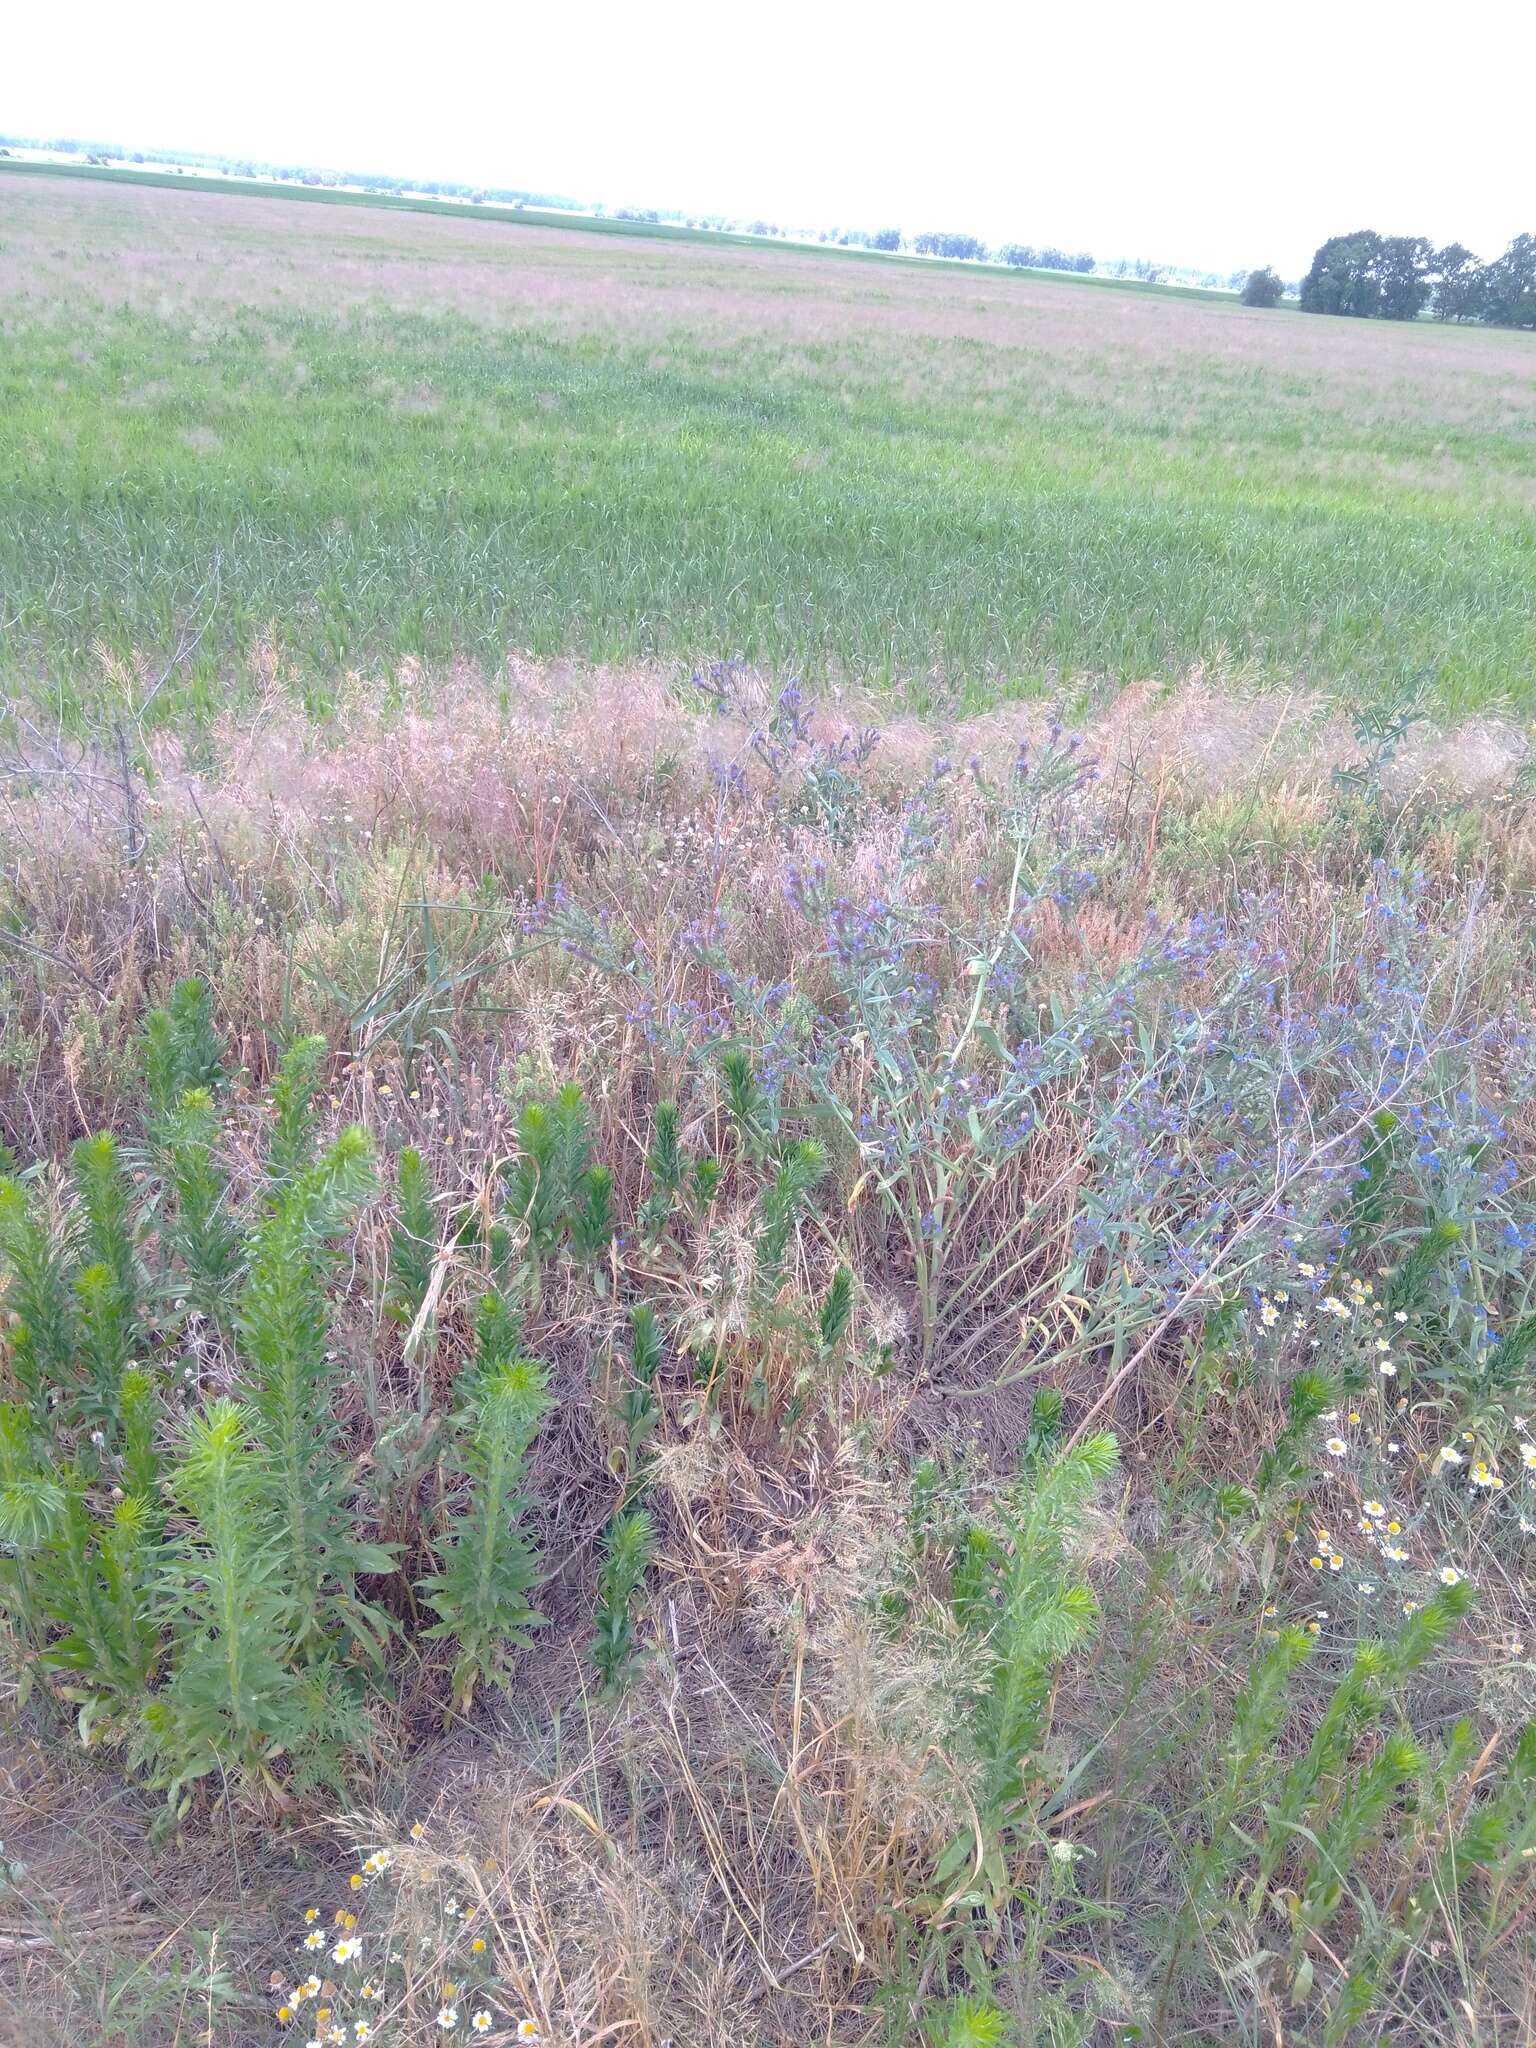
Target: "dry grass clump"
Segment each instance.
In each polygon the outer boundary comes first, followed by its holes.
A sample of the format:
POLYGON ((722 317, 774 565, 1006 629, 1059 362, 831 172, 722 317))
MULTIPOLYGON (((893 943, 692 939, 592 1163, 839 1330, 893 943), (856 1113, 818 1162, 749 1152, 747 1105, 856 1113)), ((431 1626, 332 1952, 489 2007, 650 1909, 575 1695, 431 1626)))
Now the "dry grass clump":
MULTIPOLYGON (((19 975, 1 1093, 36 1118, 43 1046, 59 1048, 49 1088, 66 1083, 62 1115, 85 1129, 117 1095, 107 1040, 129 1029, 147 990, 218 960, 220 992, 239 1057, 262 1079, 266 1019, 333 1033, 351 1017, 348 1051, 364 1051, 405 1006, 388 1003, 391 980, 418 972, 425 949, 443 986, 433 1012, 462 1046, 495 944, 496 915, 477 915, 476 892, 489 884, 537 899, 567 876, 608 892, 658 944, 717 902, 727 883, 746 887, 759 905, 752 950, 760 972, 819 973, 781 886, 786 867, 829 852, 805 799, 777 790, 749 735, 775 693, 765 678, 743 678, 739 717, 703 725, 654 672, 593 673, 513 664, 504 708, 493 710, 477 677, 434 679, 441 708, 430 717, 380 715, 377 691, 355 678, 329 741, 321 743, 277 703, 253 728, 231 729, 190 760, 173 737, 160 736, 122 772, 116 756, 45 738, 27 720, 6 730, 11 947, 37 970, 19 975), (718 795, 726 769, 773 802, 774 819, 718 795)), ((1148 904, 1192 863, 1214 902, 1245 878, 1284 876, 1290 931, 1306 897, 1326 917, 1333 874, 1360 857, 1358 838, 1336 838, 1340 808, 1328 774, 1352 758, 1353 741, 1311 705, 1218 697, 1199 681, 1171 700, 1127 692, 1085 733, 1113 777, 1097 813, 1114 828, 1123 866, 1117 894, 1059 914, 1041 905, 1036 934, 1049 956, 1110 960, 1133 948, 1148 904)), ((1470 854, 1501 894, 1527 886, 1536 858, 1528 806, 1511 798, 1522 745, 1472 730, 1448 740, 1412 739, 1386 775, 1414 830, 1415 857, 1435 874, 1464 876, 1470 854), (1493 807, 1440 810, 1444 795, 1479 795, 1495 774, 1493 807)), ((821 738, 877 725, 882 737, 862 776, 875 807, 830 855, 848 889, 868 887, 900 835, 899 803, 937 754, 933 735, 908 717, 882 724, 880 703, 849 695, 812 717, 821 738)), ((515 992, 524 1054, 548 1078, 596 1020, 579 1013, 581 974, 521 974, 512 960, 495 964, 495 994, 515 992)), ((950 727, 943 751, 993 783, 1003 781, 1023 739, 1041 739, 1050 714, 1023 706, 950 727)), ((988 842, 978 805, 978 839, 948 848, 950 907, 963 901, 988 842)), ((950 800, 962 816, 973 806, 969 775, 955 775, 950 800)), ((270 688, 279 678, 270 655, 257 662, 270 688)))

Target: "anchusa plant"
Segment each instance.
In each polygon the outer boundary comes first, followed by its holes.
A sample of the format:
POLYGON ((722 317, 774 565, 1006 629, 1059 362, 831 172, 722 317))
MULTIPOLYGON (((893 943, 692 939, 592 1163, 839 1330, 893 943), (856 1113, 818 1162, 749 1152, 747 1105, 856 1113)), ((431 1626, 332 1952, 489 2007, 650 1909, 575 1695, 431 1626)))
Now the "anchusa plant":
MULTIPOLYGON (((1053 941, 1063 910, 1093 900, 1093 864, 1063 850, 1092 800, 1094 764, 1056 730, 1036 758, 1025 749, 1006 788, 971 782, 1007 864, 982 876, 962 912, 947 907, 945 873, 963 826, 946 767, 910 800, 875 894, 852 896, 822 861, 787 869, 785 912, 825 974, 825 996, 754 971, 755 913, 716 904, 682 935, 702 978, 685 998, 658 980, 645 938, 561 895, 536 907, 527 928, 625 986, 629 1015, 670 1061, 703 1063, 723 1035, 757 1091, 748 1111, 738 1074, 725 1072, 732 1118, 746 1142, 806 1125, 860 1162, 853 1188, 875 1262, 911 1283, 919 1366, 946 1374, 1027 1372, 1063 1352, 1106 1356, 1116 1374, 1182 1323, 1196 1325, 1290 1244, 1346 1245, 1356 1182, 1387 1118, 1409 1124, 1427 1104, 1473 1100, 1479 1073, 1524 1062, 1521 1034, 1473 1012, 1454 948, 1413 876, 1377 870, 1357 905, 1339 908, 1320 956, 1293 963, 1277 938, 1283 905, 1269 892, 1242 895, 1225 915, 1154 916, 1130 958, 1084 964, 1064 987, 1053 941)), ((1478 1179, 1497 1195, 1495 1170, 1476 1156, 1488 1129, 1456 1162, 1419 1146, 1423 1170, 1478 1179)))
MULTIPOLYGON (((719 661, 691 678, 693 688, 717 716, 733 719, 745 733, 740 751, 767 773, 778 807, 790 807, 837 843, 848 839, 869 805, 861 772, 881 739, 876 727, 851 728, 831 738, 815 734, 800 682, 791 678, 761 704, 753 700, 750 677, 741 663, 719 661)), ((739 758, 720 762, 715 773, 725 791, 739 792, 745 784, 739 758)))

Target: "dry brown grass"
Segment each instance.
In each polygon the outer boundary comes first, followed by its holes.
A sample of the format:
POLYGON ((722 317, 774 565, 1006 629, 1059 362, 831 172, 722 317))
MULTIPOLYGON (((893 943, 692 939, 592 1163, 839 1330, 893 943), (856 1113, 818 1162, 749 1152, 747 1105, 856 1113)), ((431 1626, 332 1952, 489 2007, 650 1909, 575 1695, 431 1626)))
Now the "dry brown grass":
MULTIPOLYGON (((566 876, 635 919, 660 959, 681 927, 743 883, 762 907, 752 963, 764 975, 793 971, 814 992, 822 977, 781 889, 786 866, 818 850, 809 822, 802 841, 756 809, 719 805, 713 772, 730 760, 763 792, 768 781, 739 724, 699 720, 659 672, 510 665, 509 711, 498 715, 471 671, 434 678, 435 713, 380 718, 376 686, 352 677, 331 736, 319 740, 286 710, 277 674, 259 651, 253 663, 271 688, 269 713, 215 737, 216 768, 190 765, 173 736, 160 735, 124 790, 116 757, 45 741, 35 726, 10 726, 4 818, 13 943, 11 1033, 0 1078, 0 1129, 39 1152, 103 1120, 121 1087, 123 1050, 145 996, 183 974, 215 969, 237 1059, 265 1078, 270 1018, 328 1033, 353 1061, 339 1085, 356 1092, 377 1085, 369 1050, 399 1052, 364 1021, 344 1031, 336 990, 362 1009, 395 973, 420 968, 426 902, 443 967, 492 964, 435 1008, 458 1048, 479 1047, 486 1065, 465 1075, 466 1106, 506 1132, 497 1075, 520 1059, 547 1080, 587 1050, 612 1046, 616 1064, 602 1084, 618 1116, 634 1035, 593 1014, 579 979, 514 962, 495 914, 474 908, 482 881, 531 901, 566 876), (515 1029, 478 1022, 479 1006, 519 1019, 515 1029), (121 857, 144 834, 143 858, 121 857)), ((1104 961, 1134 950, 1149 897, 1186 847, 1221 859, 1205 883, 1220 897, 1246 877, 1284 875, 1292 920, 1305 899, 1326 915, 1333 767, 1356 757, 1347 728, 1313 699, 1234 695, 1197 678, 1176 693, 1130 689, 1084 731, 1112 778, 1104 808, 1128 855, 1126 894, 1055 931, 1064 974, 1083 952, 1104 961)), ((1519 727, 1482 721, 1445 733, 1425 727, 1403 747, 1386 783, 1423 832, 1423 856, 1455 874, 1471 843, 1502 892, 1522 888, 1536 858, 1527 805, 1515 793, 1527 742, 1519 727), (1435 829, 1435 807, 1481 799, 1489 809, 1435 829)), ((851 889, 867 888, 894 844, 896 806, 940 751, 939 735, 918 720, 885 721, 865 781, 885 807, 837 858, 851 889)), ((994 780, 1005 776, 1021 737, 1041 738, 1050 713, 1017 705, 947 727, 941 751, 994 780)), ((842 692, 815 715, 826 734, 881 721, 879 703, 842 692)), ((985 849, 958 842, 950 884, 959 907, 985 849)), ((413 669, 404 691, 425 695, 413 669)))

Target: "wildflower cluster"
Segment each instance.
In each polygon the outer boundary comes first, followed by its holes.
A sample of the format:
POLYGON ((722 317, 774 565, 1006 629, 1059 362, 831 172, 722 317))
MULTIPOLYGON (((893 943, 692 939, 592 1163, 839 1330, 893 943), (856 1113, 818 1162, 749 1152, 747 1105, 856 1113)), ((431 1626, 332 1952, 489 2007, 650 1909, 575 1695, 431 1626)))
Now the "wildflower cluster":
POLYGON ((384 1847, 366 1856, 346 1882, 346 1901, 328 1918, 314 1903, 305 1907, 294 1940, 297 1972, 274 1971, 275 2019, 291 2041, 307 2048, 350 2048, 363 2043, 420 2044, 429 2040, 488 2039, 536 2043, 545 2035, 496 1969, 496 1927, 484 1905, 462 1894, 469 1868, 461 1857, 445 1862, 422 1846, 427 1829, 417 1821, 399 1852, 384 1847))
POLYGON ((1346 1393, 1352 1405, 1317 1410, 1316 1491, 1328 1505, 1303 1545, 1299 1527, 1286 1530, 1313 1574, 1350 1572, 1351 1589, 1367 1603, 1380 1592, 1382 1566, 1405 1615, 1420 1610, 1426 1587, 1459 1585, 1467 1568, 1443 1555, 1447 1529, 1444 1488, 1463 1487, 1469 1507, 1509 1492, 1505 1465, 1522 1476, 1521 1534, 1536 1534, 1536 1519, 1524 1509, 1527 1488, 1536 1484, 1536 1449, 1524 1417, 1514 1416, 1512 1438, 1498 1409, 1437 1443, 1433 1426, 1447 1399, 1432 1362, 1445 1321, 1422 1306, 1428 1283, 1458 1237, 1428 1234, 1401 1262, 1372 1278, 1322 1254, 1289 1260, 1284 1281, 1254 1288, 1249 1323, 1256 1347, 1296 1356, 1346 1393))

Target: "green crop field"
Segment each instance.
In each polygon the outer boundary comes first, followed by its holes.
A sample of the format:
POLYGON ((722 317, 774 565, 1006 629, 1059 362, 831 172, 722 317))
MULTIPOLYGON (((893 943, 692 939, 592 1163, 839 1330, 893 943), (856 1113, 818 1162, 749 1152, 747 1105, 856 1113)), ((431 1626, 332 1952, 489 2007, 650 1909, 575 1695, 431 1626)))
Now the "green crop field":
POLYGON ((597 659, 742 657, 775 670, 900 686, 911 703, 973 706, 1046 688, 1207 672, 1361 696, 1419 681, 1450 711, 1532 702, 1536 657, 1536 341, 1527 335, 1314 320, 1173 294, 694 236, 596 233, 541 217, 346 203, 198 180, 124 181, 0 172, 0 573, 3 680, 73 717, 87 714, 106 657, 181 658, 156 707, 168 719, 224 705, 261 647, 308 691, 406 654, 494 667, 509 650, 597 659))

